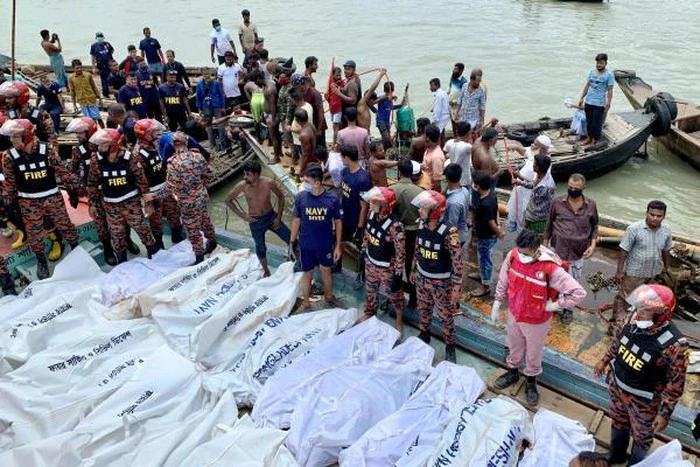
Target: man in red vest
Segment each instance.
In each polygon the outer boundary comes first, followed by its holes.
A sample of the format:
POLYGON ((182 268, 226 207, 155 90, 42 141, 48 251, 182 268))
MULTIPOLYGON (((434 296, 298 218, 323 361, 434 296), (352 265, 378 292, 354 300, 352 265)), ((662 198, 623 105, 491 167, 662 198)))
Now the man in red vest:
POLYGON ((516 238, 516 247, 508 253, 501 268, 491 315, 493 323, 497 319, 501 303, 508 294, 507 345, 509 349, 507 360, 508 371, 499 377, 494 384, 496 388, 503 389, 516 383, 520 377, 519 368, 524 358, 526 363, 523 373, 527 377, 526 390, 527 404, 536 405, 539 399, 536 383, 537 376, 542 373, 541 365, 545 340, 551 324, 553 312, 562 308, 572 308, 582 302, 587 294, 580 284, 567 273, 560 258, 548 248, 541 246, 540 234, 525 229, 516 238))

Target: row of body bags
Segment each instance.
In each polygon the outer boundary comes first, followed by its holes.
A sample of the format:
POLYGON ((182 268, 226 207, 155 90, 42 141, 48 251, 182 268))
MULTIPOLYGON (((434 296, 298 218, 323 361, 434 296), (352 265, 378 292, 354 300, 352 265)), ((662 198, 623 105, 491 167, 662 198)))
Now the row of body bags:
MULTIPOLYGON (((375 317, 355 326, 357 311, 336 309, 288 316, 298 293, 299 275, 293 273, 291 264, 283 265, 270 277, 264 279, 257 258, 243 250, 213 256, 200 265, 167 271, 146 262, 120 265, 107 275, 91 267, 95 263, 78 249, 59 265, 53 279, 38 282, 12 303, 15 311, 0 327, 3 373, 0 377, 0 466, 98 466, 128 463, 135 466, 191 466, 214 465, 268 466, 314 466, 338 464, 345 466, 516 465, 524 440, 531 444, 519 464, 526 466, 564 466, 580 451, 595 448, 592 438, 580 424, 548 411, 539 411, 532 424, 525 408, 505 397, 479 401, 486 386, 473 369, 444 362, 432 369, 433 349, 413 337, 397 347, 398 332, 375 317), (118 288, 122 301, 109 306, 116 289, 109 279, 130 280, 118 288), (237 407, 253 407, 250 416, 237 417, 237 407)), ((164 251, 183 263, 191 249, 164 251)), ((664 448, 669 456, 677 455, 671 443, 664 448)))

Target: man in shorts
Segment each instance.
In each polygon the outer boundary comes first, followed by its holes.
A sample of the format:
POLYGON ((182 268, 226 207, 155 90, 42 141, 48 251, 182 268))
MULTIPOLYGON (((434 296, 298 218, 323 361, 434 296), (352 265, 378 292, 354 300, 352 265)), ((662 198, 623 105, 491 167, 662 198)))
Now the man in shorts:
POLYGON ((97 88, 91 73, 83 71, 82 62, 76 58, 71 62, 74 70, 68 81, 71 96, 75 115, 80 104, 81 114, 92 119, 99 124, 101 128, 105 127, 104 121, 102 120, 99 109, 103 105, 102 98, 97 88))

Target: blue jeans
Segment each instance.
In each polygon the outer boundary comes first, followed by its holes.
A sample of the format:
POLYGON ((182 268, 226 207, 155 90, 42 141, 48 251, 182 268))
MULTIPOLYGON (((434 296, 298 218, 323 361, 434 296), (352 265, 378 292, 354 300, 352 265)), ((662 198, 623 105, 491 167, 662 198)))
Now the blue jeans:
POLYGON ((44 110, 49 113, 52 119, 54 127, 54 131, 55 130, 57 134, 59 131, 61 114, 63 110, 60 105, 53 104, 49 104, 45 103, 40 107, 44 110))
POLYGON ((290 244, 290 231, 287 226, 283 223, 280 224, 279 228, 274 229, 272 225, 276 216, 275 210, 271 210, 270 212, 261 216, 256 220, 249 224, 250 230, 254 241, 256 254, 258 258, 265 259, 267 250, 265 239, 265 235, 268 230, 270 230, 286 243, 290 244))
POLYGON ((477 249, 479 265, 482 282, 485 285, 490 285, 493 266, 491 256, 491 251, 497 242, 497 238, 477 239, 477 249))

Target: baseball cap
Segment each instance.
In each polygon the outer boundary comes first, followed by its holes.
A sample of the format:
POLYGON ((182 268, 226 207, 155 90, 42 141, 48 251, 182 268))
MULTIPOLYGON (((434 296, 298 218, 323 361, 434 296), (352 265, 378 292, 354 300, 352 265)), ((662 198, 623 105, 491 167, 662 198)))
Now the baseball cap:
POLYGON ((551 138, 544 134, 540 134, 535 140, 538 144, 547 148, 551 148, 552 146, 551 138))
POLYGON ((264 41, 264 37, 257 37, 255 40, 255 42, 256 44, 261 43, 265 42, 264 41))
POLYGON ((349 67, 356 68, 356 62, 353 60, 348 60, 344 63, 343 67, 349 67))
POLYGON ((225 52, 224 56, 230 56, 234 57, 236 56, 234 52, 230 50, 225 52))
POLYGON ((418 162, 414 161, 411 161, 412 167, 412 175, 417 175, 421 173, 421 166, 418 162))
POLYGON ((298 74, 293 74, 291 80, 292 85, 297 86, 305 84, 307 80, 305 76, 298 74))
POLYGON ((171 70, 168 70, 167 75, 176 76, 177 76, 177 71, 173 69, 169 69, 171 70))
POLYGON ((98 31, 98 32, 95 33, 95 37, 104 37, 104 34, 103 33, 98 31))

